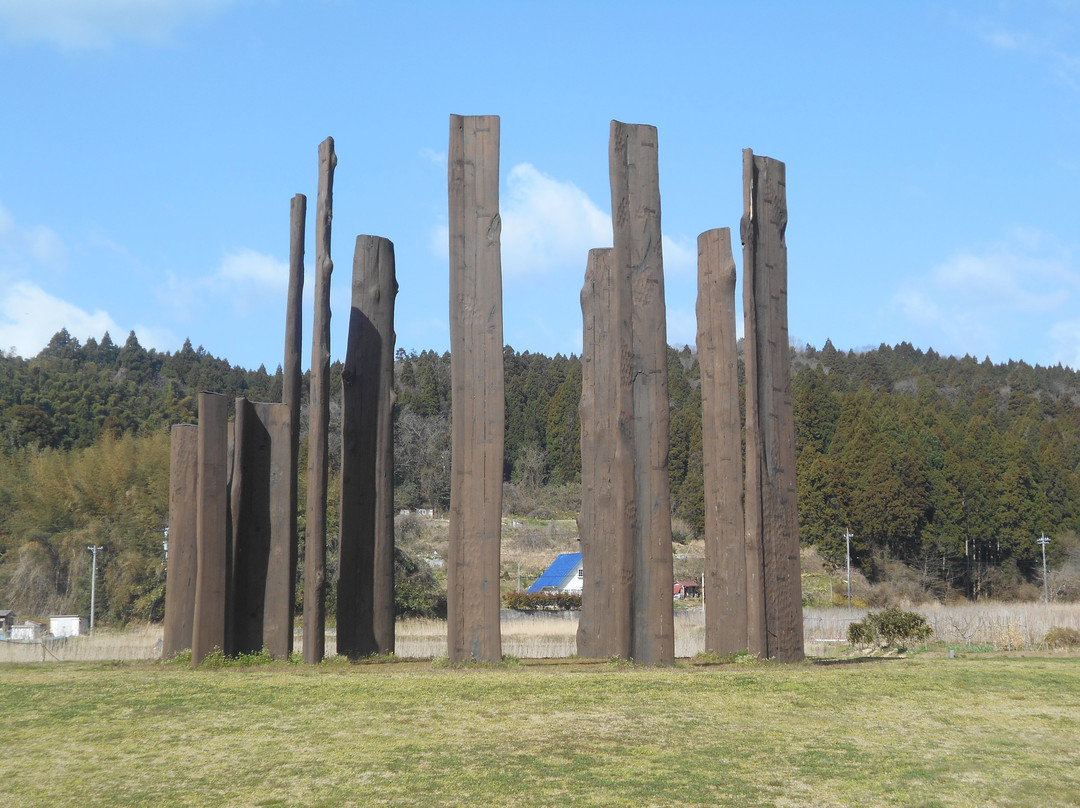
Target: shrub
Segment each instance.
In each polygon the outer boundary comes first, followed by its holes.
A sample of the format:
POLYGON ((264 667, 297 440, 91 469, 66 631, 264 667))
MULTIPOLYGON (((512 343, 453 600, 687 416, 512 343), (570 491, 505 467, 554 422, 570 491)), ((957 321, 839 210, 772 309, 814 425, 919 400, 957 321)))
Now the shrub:
POLYGON ((581 595, 565 593, 539 593, 509 592, 504 595, 505 608, 521 611, 579 610, 581 606, 581 595))
POLYGON ((921 614, 900 609, 896 607, 889 607, 880 612, 868 614, 864 620, 850 624, 848 631, 848 644, 866 646, 876 644, 886 647, 904 648, 910 643, 927 641, 934 631, 921 614))
POLYGON ((1053 648, 1074 649, 1080 647, 1080 631, 1075 629, 1066 627, 1054 626, 1045 635, 1044 642, 1047 646, 1053 648))

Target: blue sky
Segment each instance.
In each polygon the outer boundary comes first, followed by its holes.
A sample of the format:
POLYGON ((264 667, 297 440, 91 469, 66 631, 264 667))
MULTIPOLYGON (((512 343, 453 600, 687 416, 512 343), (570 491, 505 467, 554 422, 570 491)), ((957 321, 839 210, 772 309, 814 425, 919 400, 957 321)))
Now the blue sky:
POLYGON ((693 343, 697 237, 704 230, 728 225, 737 236, 741 205, 741 150, 746 147, 787 163, 790 334, 802 343, 859 349, 904 341, 945 354, 1080 367, 1080 8, 1077 2, 870 3, 578 2, 442 3, 250 0, 0 0, 0 348, 32 357, 61 326, 81 340, 108 331, 120 343, 133 328, 144 346, 177 351, 185 339, 242 366, 275 368, 282 359, 290 198, 299 191, 309 197, 305 358, 309 355, 318 143, 330 134, 336 141, 332 355, 343 359, 355 236, 382 235, 395 242, 398 275, 397 342, 408 351, 449 347, 446 154, 450 114, 500 114, 505 341, 519 351, 580 353, 580 292, 588 248, 611 245, 607 142, 611 118, 658 127, 669 343, 693 343))

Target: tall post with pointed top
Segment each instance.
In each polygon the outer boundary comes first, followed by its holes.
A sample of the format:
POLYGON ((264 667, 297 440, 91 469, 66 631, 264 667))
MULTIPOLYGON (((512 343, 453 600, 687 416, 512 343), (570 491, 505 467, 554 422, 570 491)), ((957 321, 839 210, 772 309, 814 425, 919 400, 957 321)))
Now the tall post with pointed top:
POLYGON ((304 662, 315 665, 323 658, 325 650, 325 585, 326 517, 330 349, 330 283, 333 266, 331 255, 331 235, 333 176, 337 161, 332 137, 328 137, 319 145, 319 170, 316 229, 316 272, 309 412, 308 457, 304 580, 304 662))
POLYGON ((452 663, 467 660, 496 661, 501 658, 499 561, 501 533, 505 403, 504 393, 500 218, 499 209, 499 117, 451 115, 448 166, 449 204, 450 308, 452 415, 451 499, 448 556, 448 653, 452 663))
POLYGON ((742 436, 739 401, 735 295, 736 270, 731 248, 730 229, 723 228, 706 231, 698 237, 697 347, 701 379, 704 502, 705 508, 705 591, 710 593, 705 615, 705 648, 723 656, 748 649, 746 598, 746 561, 742 498, 742 436))
POLYGON ((775 159, 754 155, 750 148, 743 151, 744 215, 740 226, 744 251, 744 293, 746 392, 746 458, 745 525, 748 553, 760 552, 761 566, 748 554, 748 608, 752 652, 782 661, 800 661, 804 654, 803 640, 800 561, 797 519, 793 407, 791 389, 787 305, 787 260, 785 234, 787 221, 785 164, 775 159), (762 569, 760 587, 753 579, 754 571, 762 569), (760 595, 762 607, 759 614, 754 600, 760 595))

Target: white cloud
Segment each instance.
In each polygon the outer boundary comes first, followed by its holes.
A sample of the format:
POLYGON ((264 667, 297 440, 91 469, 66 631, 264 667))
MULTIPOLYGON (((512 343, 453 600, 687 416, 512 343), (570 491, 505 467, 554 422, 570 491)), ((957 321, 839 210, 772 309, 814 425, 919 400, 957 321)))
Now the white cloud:
POLYGON ((65 51, 105 49, 120 41, 130 40, 151 44, 167 42, 172 32, 187 21, 205 18, 227 7, 234 0, 0 0, 0 25, 11 39, 44 42, 65 51))
POLYGON ((227 253, 223 258, 217 277, 229 286, 252 288, 266 294, 277 294, 287 290, 288 286, 289 271, 287 263, 265 254, 246 248, 241 248, 227 253))
POLYGON ((41 269, 62 270, 67 266, 67 248, 62 239, 51 229, 43 225, 37 225, 26 227, 17 224, 10 212, 0 203, 0 270, 22 272, 41 269))
POLYGON ((502 264, 505 275, 531 276, 547 274, 555 270, 576 269, 583 274, 589 248, 611 246, 612 236, 610 216, 599 209, 584 192, 572 183, 560 181, 542 173, 527 162, 513 167, 507 177, 507 195, 501 202, 502 226, 502 264))
POLYGON ((676 275, 685 275, 696 279, 697 273, 697 261, 698 255, 696 242, 689 239, 663 234, 662 241, 663 264, 665 276, 676 275))
MULTIPOLYGON (((962 23, 987 45, 1002 53, 1024 57, 1045 66, 1073 90, 1080 89, 1080 58, 1072 48, 1071 42, 1068 46, 1062 46, 1063 37, 1071 31, 1073 26, 1071 17, 1065 15, 1056 18, 1051 14, 1049 23, 1044 23, 1040 33, 1020 29, 1017 25, 1006 25, 999 21, 983 19, 976 21, 962 23)), ((1031 24, 1027 18, 1023 24, 1031 24)))
POLYGON ((38 286, 27 281, 20 281, 9 287, 0 298, 0 345, 4 351, 12 348, 22 357, 33 357, 43 349, 56 332, 65 327, 71 335, 83 341, 89 337, 100 338, 106 330, 115 336, 122 331, 106 311, 97 310, 91 313, 46 292, 38 286))
POLYGON ((422 148, 419 153, 423 159, 436 165, 440 165, 446 168, 447 162, 447 152, 440 152, 430 148, 422 148))
POLYGON ((966 251, 955 254, 932 269, 929 274, 909 280, 893 295, 892 302, 905 317, 928 333, 928 343, 938 345, 934 335, 944 336, 943 353, 980 355, 992 355, 1000 361, 1011 357, 1001 355, 1002 347, 1011 341, 1016 329, 1040 331, 1059 345, 1060 361, 1073 361, 1080 350, 1080 341, 1070 343, 1070 321, 1055 322, 1055 317, 1071 310, 1071 302, 1080 286, 1080 272, 1073 266, 1067 253, 1046 240, 1042 235, 1029 229, 1015 231, 1008 242, 983 251, 966 251))

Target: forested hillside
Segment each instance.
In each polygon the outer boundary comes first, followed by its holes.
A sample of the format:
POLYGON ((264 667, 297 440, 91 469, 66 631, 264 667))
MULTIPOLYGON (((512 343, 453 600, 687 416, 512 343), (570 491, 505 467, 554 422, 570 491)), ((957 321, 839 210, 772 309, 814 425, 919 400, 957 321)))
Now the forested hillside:
MULTIPOLYGON (((935 596, 1000 597, 1028 593, 1041 568, 1039 533, 1050 535, 1049 562, 1058 566, 1076 551, 1080 520, 1080 377, 1072 370, 941 357, 906 345, 843 353, 827 345, 792 350, 801 538, 833 565, 843 563, 845 529, 851 529, 854 562, 873 580, 903 572, 910 584, 935 596)), ((113 622, 161 617, 164 579, 163 530, 167 517, 168 425, 196 420, 197 391, 205 389, 258 400, 279 400, 282 374, 239 369, 188 344, 174 354, 144 350, 132 333, 120 348, 106 335, 83 345, 63 331, 33 360, 0 354, 0 606, 27 615, 89 610, 89 545, 103 545, 98 594, 98 618, 113 622)), ((506 389, 506 507, 508 512, 545 518, 576 511, 580 500, 579 423, 581 367, 577 357, 549 356, 504 350, 506 389)), ((448 507, 450 448, 450 355, 398 351, 395 498, 398 508, 448 507)), ((677 539, 688 540, 703 528, 701 409, 697 357, 685 348, 669 350, 670 478, 677 539)), ((332 432, 328 565, 334 571, 339 431, 332 432)), ((340 391, 331 403, 332 423, 340 411, 340 391)), ((333 389, 339 390, 340 363, 331 372, 333 389)))

